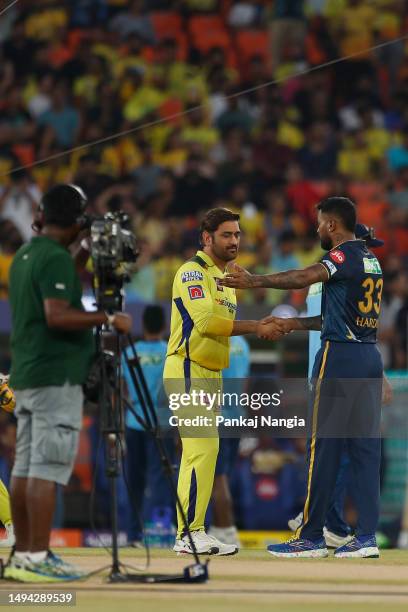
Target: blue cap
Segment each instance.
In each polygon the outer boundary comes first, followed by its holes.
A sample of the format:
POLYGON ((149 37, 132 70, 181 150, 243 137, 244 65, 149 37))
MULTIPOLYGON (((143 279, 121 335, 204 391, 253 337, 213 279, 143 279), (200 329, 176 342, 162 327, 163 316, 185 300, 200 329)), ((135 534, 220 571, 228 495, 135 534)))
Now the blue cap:
POLYGON ((384 241, 375 237, 375 231, 373 227, 369 227, 363 224, 357 223, 355 229, 355 234, 356 238, 361 239, 365 241, 367 246, 372 248, 379 247, 384 245, 384 241))

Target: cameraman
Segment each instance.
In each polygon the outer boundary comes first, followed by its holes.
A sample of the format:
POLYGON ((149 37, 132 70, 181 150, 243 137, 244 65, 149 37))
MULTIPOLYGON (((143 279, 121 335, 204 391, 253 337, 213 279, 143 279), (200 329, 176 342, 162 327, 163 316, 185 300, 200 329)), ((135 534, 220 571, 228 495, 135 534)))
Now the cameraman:
POLYGON ((102 311, 85 312, 81 303, 82 291, 77 269, 88 258, 85 249, 78 249, 76 262, 68 249, 79 237, 85 218, 86 197, 80 188, 73 185, 57 185, 44 194, 35 223, 41 228, 40 234, 18 250, 11 267, 9 292, 12 320, 11 348, 12 364, 10 383, 16 394, 17 439, 15 464, 12 472, 11 493, 12 514, 16 538, 16 546, 5 569, 4 577, 25 582, 49 582, 61 580, 72 580, 81 576, 80 572, 49 551, 50 534, 55 504, 56 483, 66 485, 70 478, 76 453, 82 418, 83 395, 81 386, 86 380, 94 352, 92 328, 106 323, 120 332, 127 333, 131 326, 131 318, 122 312, 109 315, 102 311))

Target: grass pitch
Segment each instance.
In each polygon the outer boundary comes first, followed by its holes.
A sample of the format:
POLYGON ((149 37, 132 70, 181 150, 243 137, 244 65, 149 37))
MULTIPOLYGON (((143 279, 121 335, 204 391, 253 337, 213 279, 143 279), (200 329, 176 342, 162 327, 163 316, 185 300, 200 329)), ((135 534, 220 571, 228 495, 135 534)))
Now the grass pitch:
MULTIPOLYGON (((23 585, 7 582, 0 582, 0 590, 72 590, 76 591, 76 610, 94 612, 110 610, 121 612, 140 610, 148 612, 191 612, 192 607, 199 612, 240 611, 257 610, 281 610, 287 612, 340 612, 344 611, 375 612, 381 610, 408 610, 408 551, 391 550, 382 552, 380 559, 354 560, 329 558, 321 560, 307 559, 295 559, 279 560, 260 550, 244 550, 234 557, 211 557, 209 565, 210 581, 206 584, 193 585, 185 584, 108 584, 106 571, 92 576, 84 582, 56 585, 23 585)), ((94 571, 109 564, 110 559, 104 550, 86 548, 58 550, 67 560, 89 571, 94 571)), ((190 556, 178 557, 170 551, 152 550, 150 572, 175 574, 194 561, 190 556)), ((124 548, 119 550, 121 562, 133 566, 132 573, 144 567, 145 552, 124 548)), ((30 609, 42 609, 41 606, 24 606, 30 609)))

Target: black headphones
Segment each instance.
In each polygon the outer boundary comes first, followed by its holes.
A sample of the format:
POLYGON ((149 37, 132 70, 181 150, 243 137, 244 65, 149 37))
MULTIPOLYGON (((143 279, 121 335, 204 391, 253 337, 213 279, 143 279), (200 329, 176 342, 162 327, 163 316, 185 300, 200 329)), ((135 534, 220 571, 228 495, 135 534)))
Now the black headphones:
POLYGON ((34 220, 31 226, 34 232, 40 233, 45 223, 45 210, 53 210, 56 222, 63 227, 68 227, 77 223, 83 230, 90 225, 90 217, 85 212, 88 201, 86 196, 82 189, 78 186, 73 184, 60 184, 53 187, 45 193, 40 202, 34 215, 34 220), (68 213, 72 211, 71 215, 68 213))

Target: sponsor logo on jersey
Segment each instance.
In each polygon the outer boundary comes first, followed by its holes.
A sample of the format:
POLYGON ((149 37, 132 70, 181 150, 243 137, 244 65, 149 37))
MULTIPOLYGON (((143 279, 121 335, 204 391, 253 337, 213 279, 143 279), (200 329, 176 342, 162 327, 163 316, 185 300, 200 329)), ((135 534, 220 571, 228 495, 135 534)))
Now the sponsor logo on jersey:
POLYGON ((363 260, 364 266, 364 270, 366 273, 373 274, 382 274, 381 266, 376 258, 368 258, 364 257, 363 260))
POLYGON ((327 260, 326 262, 325 260, 326 265, 329 270, 330 276, 332 276, 337 272, 337 268, 336 267, 332 262, 327 260))
POLYGON ((188 289, 189 295, 191 300, 200 299, 205 297, 203 289, 201 285, 193 285, 188 287, 188 289))
POLYGON ((66 289, 66 285, 63 283, 56 283, 55 286, 56 289, 60 290, 64 290, 66 289))
POLYGON ((341 264, 344 263, 345 259, 345 255, 341 250, 335 249, 337 250, 330 251, 329 255, 331 259, 337 263, 341 264))
POLYGON ((198 281, 203 280, 203 275, 204 274, 199 271, 194 270, 190 271, 186 271, 182 273, 181 278, 182 282, 184 283, 194 281, 198 281))
POLYGON ((228 308, 229 311, 232 315, 237 309, 237 305, 229 301, 225 298, 215 298, 216 303, 220 305, 220 306, 224 306, 228 308))
POLYGON ((214 277, 214 278, 217 288, 218 291, 224 291, 224 287, 221 285, 220 284, 221 279, 217 277, 214 277))

